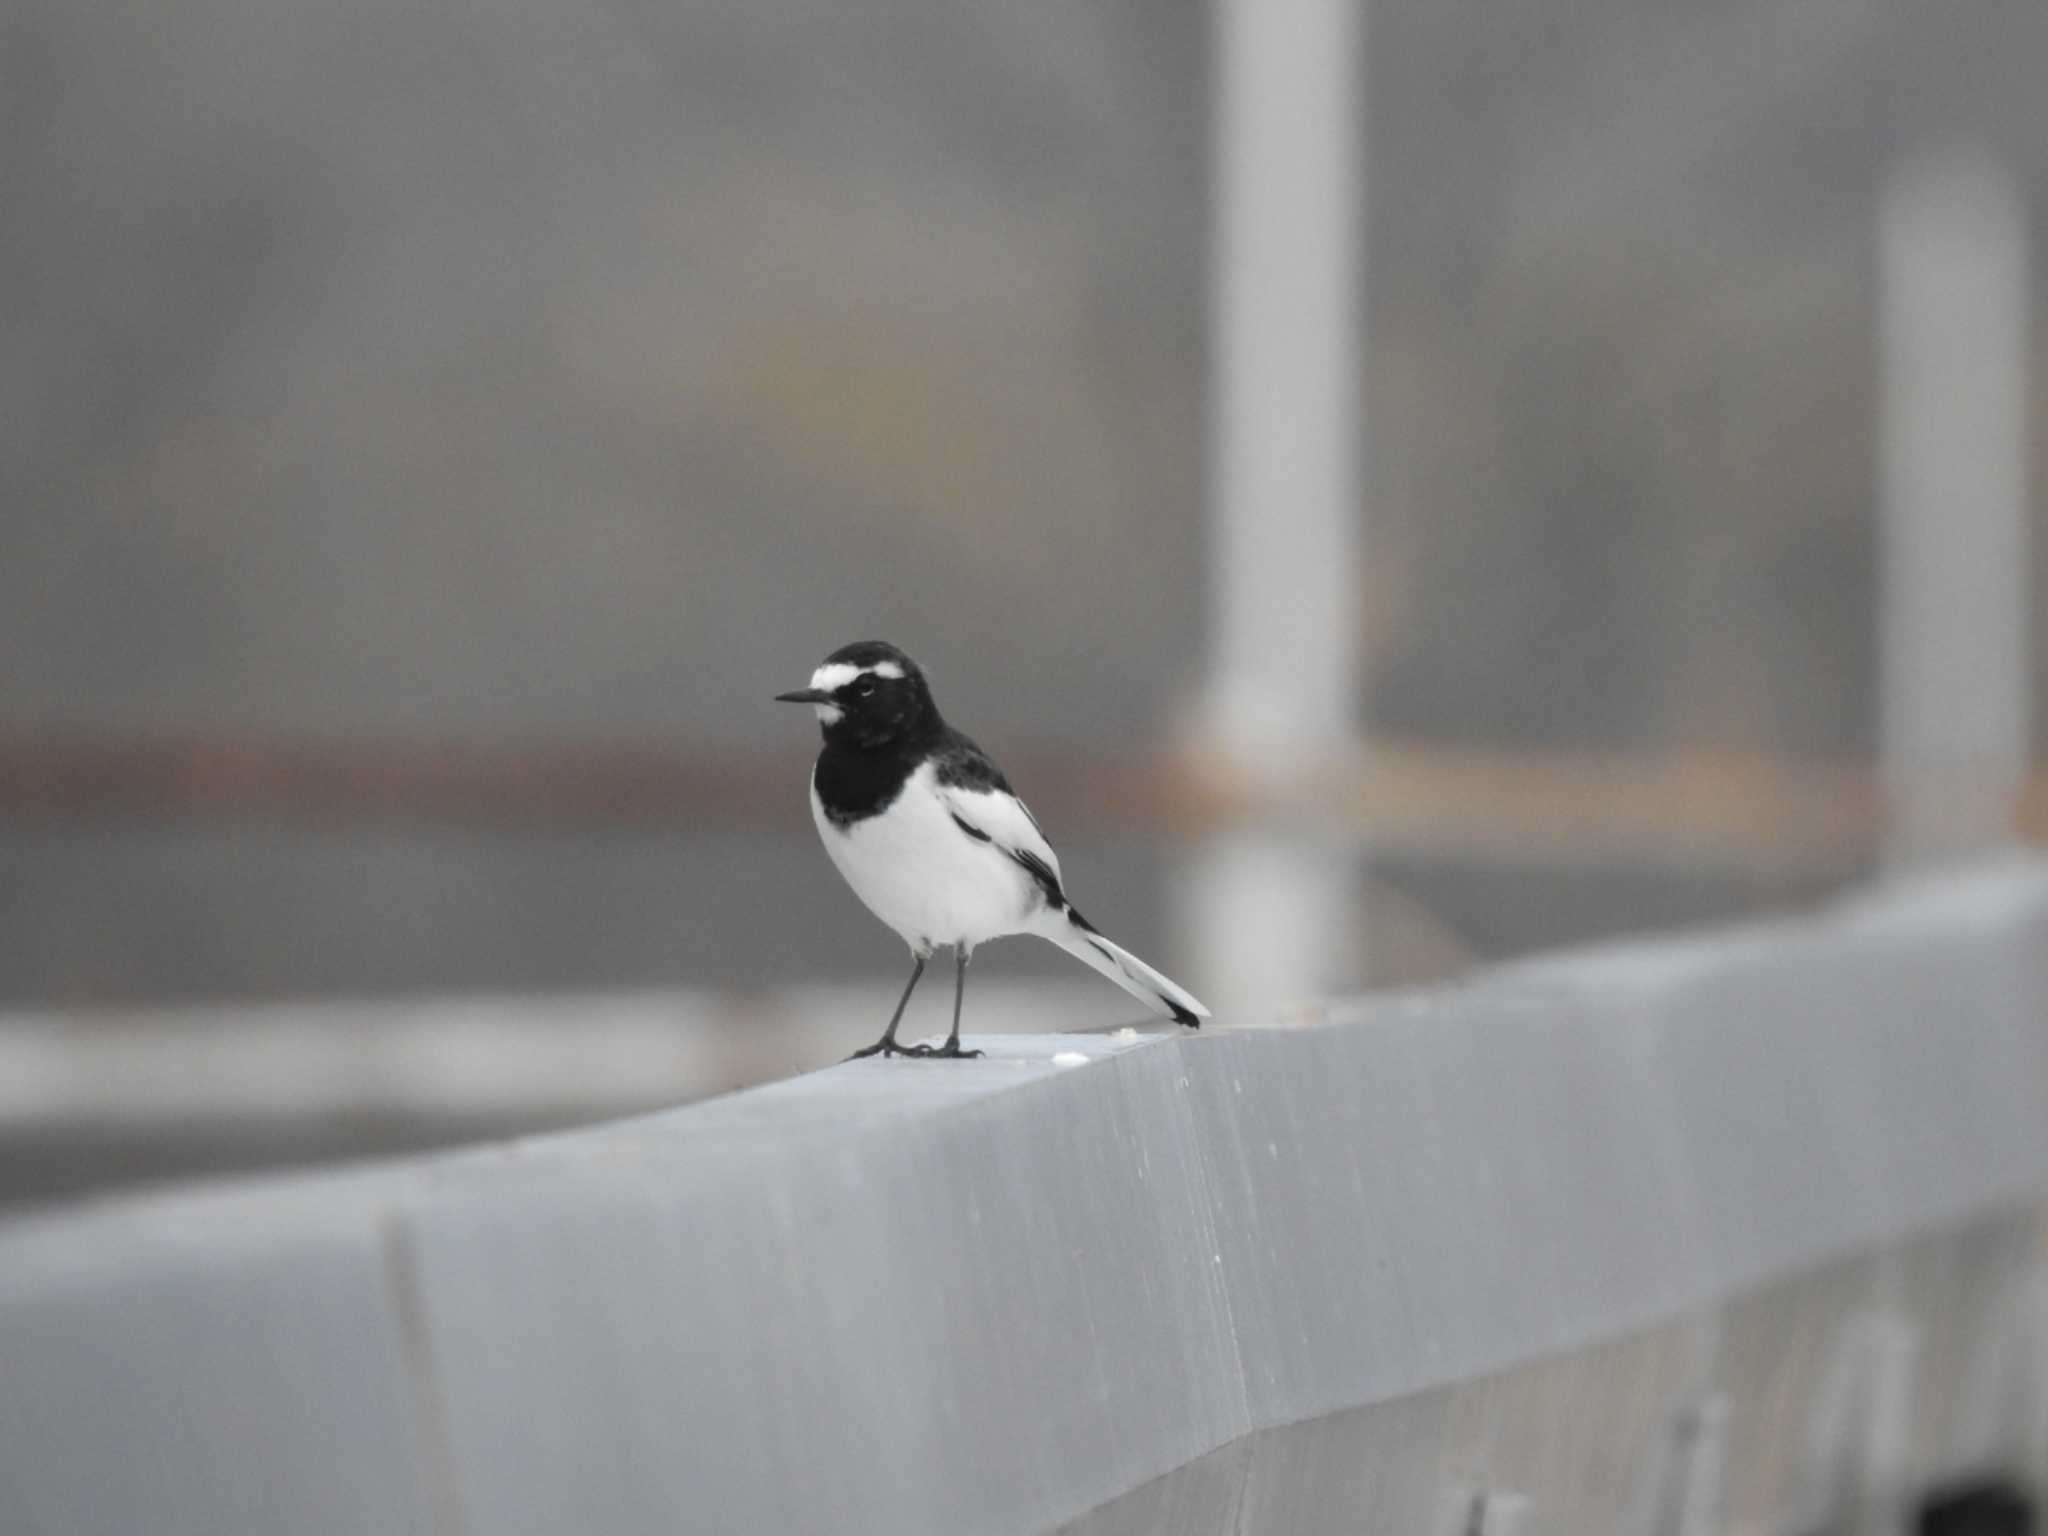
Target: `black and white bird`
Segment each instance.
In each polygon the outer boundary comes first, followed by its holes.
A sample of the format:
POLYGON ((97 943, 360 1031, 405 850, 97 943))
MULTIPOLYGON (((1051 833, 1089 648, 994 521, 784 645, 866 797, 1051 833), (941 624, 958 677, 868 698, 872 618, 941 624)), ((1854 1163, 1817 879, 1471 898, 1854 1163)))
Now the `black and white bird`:
POLYGON ((1058 860, 1032 815, 987 754, 943 719, 917 664, 891 644, 869 640, 842 647, 824 660, 804 688, 776 696, 781 701, 814 705, 824 741, 812 775, 811 804, 818 830, 831 859, 863 903, 910 946, 916 964, 882 1037, 853 1055, 972 1057, 960 1044, 960 1018, 966 971, 975 946, 1002 935, 1033 934, 1057 944, 1160 1014, 1196 1028, 1209 1011, 1183 988, 1103 936, 1075 910, 1064 892, 1058 860), (956 989, 951 1033, 942 1047, 900 1046, 894 1037, 905 1007, 934 949, 949 944, 956 952, 956 989))

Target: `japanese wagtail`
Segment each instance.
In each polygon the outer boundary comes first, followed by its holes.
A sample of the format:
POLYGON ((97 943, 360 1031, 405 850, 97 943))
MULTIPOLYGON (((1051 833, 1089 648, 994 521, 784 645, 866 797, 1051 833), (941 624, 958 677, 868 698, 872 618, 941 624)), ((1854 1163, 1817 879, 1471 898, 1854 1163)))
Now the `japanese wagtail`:
POLYGON ((1160 1014, 1195 1028, 1209 1011, 1183 988, 1100 934, 1072 905, 1063 890, 1058 859, 1029 811, 982 748, 943 720, 918 665, 891 644, 869 640, 842 647, 824 660, 804 688, 776 696, 781 701, 814 705, 824 743, 813 770, 810 801, 818 830, 833 863, 869 909, 904 940, 914 954, 914 970, 881 1038, 853 1055, 975 1057, 959 1043, 966 970, 975 946, 998 936, 1030 933, 1054 942, 1160 1014), (956 953, 956 987, 951 1033, 942 1047, 899 1045, 894 1037, 905 1007, 934 949, 949 944, 956 953))

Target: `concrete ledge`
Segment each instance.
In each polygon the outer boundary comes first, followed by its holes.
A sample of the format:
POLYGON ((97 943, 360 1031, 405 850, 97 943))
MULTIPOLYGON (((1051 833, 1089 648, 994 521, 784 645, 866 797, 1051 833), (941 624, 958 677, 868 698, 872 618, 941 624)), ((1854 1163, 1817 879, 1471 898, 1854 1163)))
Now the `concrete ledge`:
MULTIPOLYGON (((1552 958, 1440 993, 1347 1003, 1315 1029, 1173 1037, 985 1037, 982 1063, 859 1063, 660 1116, 416 1163, 110 1204, 0 1226, 0 1530, 31 1533, 862 1531, 1307 1530, 1358 1497, 1425 1515, 1568 1390, 1588 1420, 1603 1391, 1669 1407, 1780 1367, 1766 1341, 1913 1290, 1911 1253, 1934 1251, 1944 1357, 1976 1349, 2040 1256, 2026 1226, 2048 1187, 2048 866, 2019 863, 1786 925, 1552 958), (1829 1273, 1807 1314, 1786 1298, 1829 1273)), ((1817 1395, 1826 1364, 1790 1362, 1817 1395)))

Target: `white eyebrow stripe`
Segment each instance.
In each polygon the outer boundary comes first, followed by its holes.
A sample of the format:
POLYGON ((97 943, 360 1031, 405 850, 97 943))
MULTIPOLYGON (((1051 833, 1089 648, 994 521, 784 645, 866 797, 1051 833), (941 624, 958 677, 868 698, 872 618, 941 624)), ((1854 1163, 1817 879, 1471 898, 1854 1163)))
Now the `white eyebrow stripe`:
POLYGON ((836 663, 820 666, 812 675, 811 688, 832 692, 864 674, 895 680, 900 679, 905 675, 901 666, 893 661, 883 661, 866 667, 859 667, 849 663, 836 663))

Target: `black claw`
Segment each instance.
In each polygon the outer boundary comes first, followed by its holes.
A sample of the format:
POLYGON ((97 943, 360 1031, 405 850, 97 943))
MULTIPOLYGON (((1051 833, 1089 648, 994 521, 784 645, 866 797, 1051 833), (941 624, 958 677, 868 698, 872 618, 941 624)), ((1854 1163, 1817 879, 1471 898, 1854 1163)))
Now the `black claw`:
POLYGON ((926 963, 925 957, 921 953, 915 957, 913 970, 895 1009, 881 1038, 872 1044, 856 1051, 847 1058, 848 1062, 877 1055, 921 1055, 927 1053, 928 1048, 899 1046, 894 1038, 906 1005, 922 974, 926 963))
POLYGON ((885 1057, 899 1056, 906 1057, 925 1057, 935 1054, 934 1048, 928 1045, 903 1045, 887 1038, 851 1053, 845 1060, 850 1061, 881 1055, 885 1057))
POLYGON ((933 1057, 953 1059, 974 1059, 982 1057, 984 1053, 979 1049, 963 1049, 957 1039, 937 1048, 926 1048, 927 1054, 933 1057))

